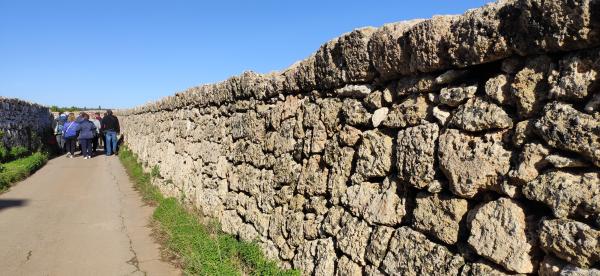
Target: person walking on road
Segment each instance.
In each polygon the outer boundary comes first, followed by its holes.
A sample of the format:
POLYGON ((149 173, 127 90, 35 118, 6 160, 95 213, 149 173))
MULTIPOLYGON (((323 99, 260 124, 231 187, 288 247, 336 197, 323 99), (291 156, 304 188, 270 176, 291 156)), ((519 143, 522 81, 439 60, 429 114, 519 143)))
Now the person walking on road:
POLYGON ((95 113, 94 116, 95 117, 90 118, 90 122, 91 122, 95 125, 96 129, 94 137, 92 139, 92 152, 95 154, 99 145, 101 125, 100 121, 101 119, 99 115, 99 113, 95 113))
POLYGON ((96 126, 89 120, 89 116, 86 112, 80 115, 82 118, 76 129, 79 133, 79 137, 78 137, 81 147, 81 152, 85 159, 90 159, 92 156, 92 140, 96 134, 96 126))
POLYGON ((59 153, 61 154, 65 152, 65 140, 63 136, 63 127, 64 125, 67 121, 67 115, 62 112, 60 112, 59 116, 56 118, 55 123, 54 133, 58 147, 59 153))
POLYGON ((77 132, 76 127, 77 129, 78 123, 74 121, 76 120, 74 113, 69 113, 67 120, 67 121, 63 126, 62 132, 63 131, 62 137, 63 136, 65 140, 65 149, 67 152, 67 157, 69 158, 73 158, 76 147, 77 132))
POLYGON ((113 154, 118 154, 117 149, 117 135, 120 131, 120 127, 118 118, 112 114, 112 110, 107 110, 105 115, 101 122, 102 130, 105 134, 106 152, 106 156, 109 156, 113 154))

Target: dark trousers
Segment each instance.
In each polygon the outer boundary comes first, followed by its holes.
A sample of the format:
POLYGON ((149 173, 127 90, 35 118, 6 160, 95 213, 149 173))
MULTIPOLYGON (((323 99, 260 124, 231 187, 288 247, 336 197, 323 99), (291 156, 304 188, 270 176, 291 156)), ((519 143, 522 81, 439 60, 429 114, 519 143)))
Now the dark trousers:
POLYGON ((91 140, 92 146, 92 151, 95 153, 97 150, 99 143, 99 138, 100 137, 96 136, 91 140))
POLYGON ((76 138, 74 137, 70 138, 65 138, 65 147, 66 151, 72 155, 74 155, 74 153, 76 150, 76 138))
POLYGON ((79 140, 82 150, 82 154, 85 158, 87 156, 91 157, 92 155, 92 139, 81 139, 79 140))

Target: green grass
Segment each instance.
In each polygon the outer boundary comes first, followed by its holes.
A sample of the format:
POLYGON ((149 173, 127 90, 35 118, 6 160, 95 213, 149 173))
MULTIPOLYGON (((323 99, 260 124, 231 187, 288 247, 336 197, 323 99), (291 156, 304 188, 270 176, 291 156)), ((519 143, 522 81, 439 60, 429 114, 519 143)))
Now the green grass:
POLYGON ((157 205, 153 218, 165 239, 165 246, 178 257, 186 274, 195 275, 300 275, 300 271, 292 270, 280 270, 274 262, 266 259, 257 244, 238 240, 233 236, 222 232, 218 223, 214 220, 204 219, 196 212, 190 211, 183 206, 174 198, 164 198, 158 189, 151 184, 151 179, 160 175, 158 167, 154 167, 151 173, 145 173, 134 154, 124 147, 119 153, 119 157, 137 188, 141 193, 145 200, 157 205))
POLYGON ((43 166, 48 160, 48 155, 45 153, 37 152, 32 155, 3 164, 1 164, 2 169, 0 169, 0 192, 5 190, 10 187, 11 184, 24 179, 32 173, 43 166))

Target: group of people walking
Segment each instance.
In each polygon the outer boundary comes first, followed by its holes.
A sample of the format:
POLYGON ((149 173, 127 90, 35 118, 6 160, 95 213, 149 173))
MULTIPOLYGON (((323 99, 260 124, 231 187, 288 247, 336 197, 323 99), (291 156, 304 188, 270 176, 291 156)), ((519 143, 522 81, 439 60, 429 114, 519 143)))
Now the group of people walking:
POLYGON ((56 125, 54 131, 59 148, 61 152, 66 152, 68 158, 73 158, 77 149, 77 141, 81 149, 81 155, 86 159, 90 159, 96 152, 99 146, 104 148, 105 154, 108 156, 118 153, 118 141, 117 136, 120 131, 120 127, 118 117, 114 116, 111 110, 107 110, 102 118, 97 111, 91 118, 88 113, 82 112, 76 117, 74 113, 65 114, 61 112, 57 118, 55 123, 56 125))

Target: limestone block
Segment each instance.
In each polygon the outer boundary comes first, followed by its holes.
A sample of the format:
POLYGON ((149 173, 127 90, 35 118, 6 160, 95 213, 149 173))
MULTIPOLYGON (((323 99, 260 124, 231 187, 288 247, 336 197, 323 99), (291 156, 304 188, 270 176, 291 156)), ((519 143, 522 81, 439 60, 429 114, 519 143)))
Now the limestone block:
POLYGON ((448 244, 454 244, 458 241, 459 229, 459 224, 468 210, 468 203, 465 199, 455 198, 447 195, 437 194, 430 194, 422 192, 417 195, 416 202, 416 207, 413 212, 414 219, 412 226, 415 229, 433 236, 442 241, 448 244))
POLYGON ((341 198, 341 203, 348 207, 354 215, 364 218, 364 220, 372 224, 380 224, 392 226, 400 223, 403 217, 406 213, 406 208, 405 189, 397 186, 403 185, 387 177, 383 184, 373 183, 366 182, 358 185, 353 185, 347 188, 345 195, 341 198))
POLYGON ((518 114, 522 118, 529 118, 533 116, 542 109, 544 100, 548 97, 547 93, 549 88, 547 81, 548 76, 553 65, 551 59, 546 56, 539 56, 527 60, 525 67, 516 74, 512 83, 511 84, 511 90, 516 102, 518 114))
POLYGON ((600 114, 595 114, 594 116, 577 111, 570 105, 556 102, 546 106, 544 115, 535 123, 535 127, 536 131, 550 146, 580 154, 593 162, 596 166, 600 167, 600 114))
POLYGON ((552 253, 560 258, 569 262, 579 267, 588 268, 592 266, 600 261, 600 232, 583 223, 567 219, 552 219, 542 221, 539 237, 541 246, 547 253, 552 253))
POLYGON ((449 126, 461 129, 467 131, 475 132, 487 130, 512 128, 513 124, 512 120, 502 108, 492 103, 490 103, 479 98, 475 98, 469 100, 464 104, 457 108, 453 114, 449 122, 449 126))
POLYGON ((341 251, 349 256, 351 260, 362 265, 366 264, 364 258, 367 244, 372 230, 365 221, 353 217, 353 218, 345 222, 344 226, 341 229, 336 235, 337 245, 341 251))
POLYGON ((406 182, 415 187, 421 189, 426 187, 434 180, 435 170, 434 166, 436 153, 435 149, 439 131, 438 124, 430 123, 405 129, 398 132, 396 153, 398 176, 401 180, 406 182))
POLYGON ((378 131, 374 130, 375 131, 364 131, 361 143, 358 150, 358 158, 355 172, 367 178, 372 177, 379 177, 386 176, 391 169, 392 149, 393 141, 392 143, 392 138, 378 131))
POLYGON ((460 105, 470 98, 474 97, 477 90, 477 85, 466 86, 462 86, 446 87, 441 89, 439 97, 440 104, 446 105, 451 107, 455 107, 460 105))
POLYGON ((366 260, 376 266, 380 266, 381 262, 385 256, 387 251, 389 241, 391 237, 394 232, 394 228, 385 226, 376 226, 371 234, 369 243, 366 248, 365 255, 366 260))
POLYGON ((328 238, 326 239, 322 239, 311 241, 307 241, 299 247, 295 256, 292 261, 294 268, 300 269, 304 273, 307 275, 333 275, 334 271, 336 256, 332 239, 328 238))
POLYGON ((342 109, 342 113, 346 123, 353 126, 366 126, 371 124, 370 122, 372 114, 370 114, 360 101, 353 99, 345 99, 343 103, 342 109))
POLYGON ((533 264, 531 256, 532 242, 527 238, 525 214, 522 208, 514 200, 503 198, 486 203, 473 210, 469 213, 468 220, 470 227, 470 233, 468 241, 469 245, 480 255, 485 257, 494 262, 499 264, 508 270, 520 273, 529 273, 533 272, 533 264))
POLYGON ((486 134, 482 137, 461 133, 457 130, 449 129, 440 135, 439 140, 439 150, 438 155, 440 168, 449 180, 450 187, 453 193, 459 196, 468 198, 473 197, 479 190, 497 189, 503 178, 508 173, 510 166, 510 152, 504 149, 501 142, 502 136, 501 132, 486 134))
POLYGON ((400 103, 392 106, 389 111, 387 118, 382 122, 383 126, 391 128, 403 128, 408 126, 412 126, 420 124, 422 120, 426 118, 431 107, 428 103, 425 95, 415 95, 409 97, 400 103))
POLYGON ((390 241, 387 253, 381 265, 382 270, 388 274, 393 275, 457 275, 464 262, 462 257, 454 254, 444 247, 436 244, 430 241, 422 234, 404 226, 397 229, 394 233, 390 241))
POLYGON ((523 195, 529 199, 544 203, 552 209, 554 215, 559 218, 565 218, 571 215, 580 215, 587 216, 600 214, 600 172, 574 173, 559 171, 551 171, 538 176, 535 180, 528 183, 523 187, 523 195))

